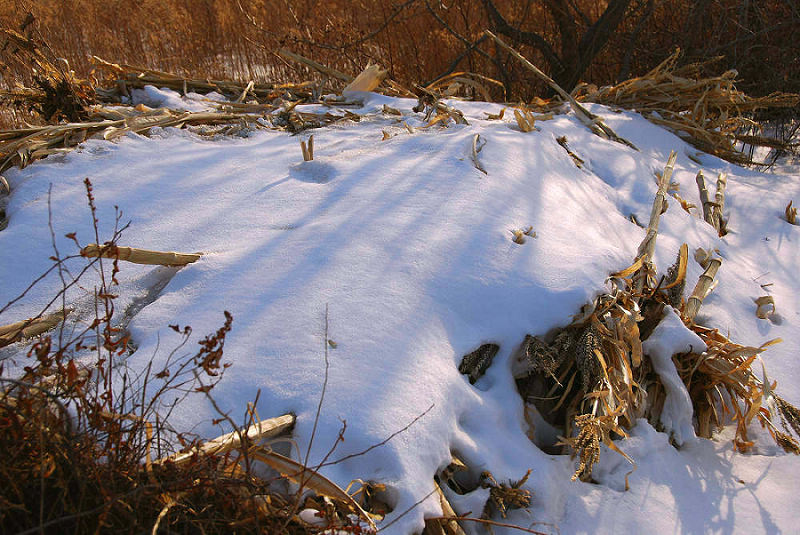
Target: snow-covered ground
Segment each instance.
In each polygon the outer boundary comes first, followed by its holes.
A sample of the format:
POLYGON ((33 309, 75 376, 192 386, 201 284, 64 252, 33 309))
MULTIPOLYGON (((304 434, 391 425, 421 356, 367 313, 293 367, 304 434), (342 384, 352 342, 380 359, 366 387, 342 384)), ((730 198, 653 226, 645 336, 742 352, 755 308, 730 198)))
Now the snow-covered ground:
MULTIPOLYGON (((503 120, 488 119, 501 105, 457 102, 471 124, 424 129, 422 115, 412 112, 415 101, 362 94, 361 122, 343 122, 297 136, 269 129, 212 141, 183 130, 167 129, 145 137, 129 135, 114 143, 90 140, 71 153, 5 173, 13 191, 7 206, 10 225, 0 233, 0 306, 19 294, 51 264, 52 247, 48 218, 48 190, 57 244, 62 253, 76 249, 64 234, 75 231, 82 244, 95 241, 82 179, 93 181, 102 238, 110 238, 117 205, 130 225, 118 244, 151 249, 204 253, 199 261, 181 269, 122 264, 117 309, 149 295, 156 298, 134 316, 129 326, 137 350, 124 363, 137 372, 152 359, 161 363, 180 338, 168 324, 192 325, 194 341, 218 329, 226 309, 235 317, 225 345, 225 360, 234 364, 212 393, 222 408, 240 416, 260 388, 258 411, 262 418, 293 412, 298 416, 294 437, 301 452, 306 452, 323 383, 326 306, 328 311, 330 377, 310 460, 313 465, 327 453, 345 419, 348 428, 332 459, 367 449, 426 414, 385 445, 321 471, 343 487, 356 478, 383 483, 394 508, 384 525, 432 492, 434 474, 449 463, 454 451, 477 473, 488 469, 499 482, 521 478, 530 468, 531 509, 513 511, 505 521, 548 533, 784 533, 796 532, 800 459, 784 453, 759 429, 752 454, 734 453, 731 427, 713 440, 689 440, 679 450, 644 420, 619 445, 638 465, 626 493, 623 480, 630 467, 622 457, 605 449, 594 474, 597 484, 570 481, 576 460, 542 453, 527 437, 522 403, 511 373, 511 355, 525 337, 568 324, 581 306, 603 290, 607 275, 631 265, 644 232, 628 216, 647 222, 656 188, 654 172, 662 170, 672 149, 679 154, 673 178, 685 200, 700 205, 694 176, 700 168, 712 182, 720 171, 728 173, 726 208, 731 233, 724 237, 673 199, 661 221, 654 262, 664 272, 682 244, 718 250, 723 259, 718 286, 705 302, 698 321, 753 347, 780 336, 783 340, 762 355, 782 397, 800 405, 800 276, 800 228, 781 219, 788 200, 800 203, 800 175, 761 174, 705 155, 636 114, 591 106, 616 132, 640 147, 640 152, 593 135, 571 113, 537 123, 538 131, 521 133, 508 109, 503 120), (486 375, 472 385, 457 369, 463 356, 489 341, 501 347, 486 375), (758 320, 754 300, 763 295, 773 295, 777 314, 758 320), (471 160, 474 134, 487 142, 478 156, 488 174, 478 171, 471 160), (315 160, 303 163, 299 143, 314 133, 315 160), (560 135, 586 164, 580 170, 556 140, 560 135), (382 110, 384 104, 400 110, 413 132, 382 110), (515 244, 511 230, 531 228, 537 235, 515 244)), ((217 415, 200 395, 177 406, 172 424, 211 437, 226 431, 210 424, 217 415)), ((62 284, 52 275, 0 317, 0 325, 35 315, 62 284)), ((441 514, 434 494, 385 531, 402 534, 422 531, 423 517, 441 514)), ((486 489, 465 496, 449 495, 457 512, 480 514, 486 489)), ((89 317, 91 282, 70 293, 67 301, 89 317)), ((144 96, 176 105, 177 94, 149 89, 144 96)), ((691 288, 703 269, 692 259, 687 273, 691 288)), ((11 346, 1 356, 14 356, 21 348, 11 346)))

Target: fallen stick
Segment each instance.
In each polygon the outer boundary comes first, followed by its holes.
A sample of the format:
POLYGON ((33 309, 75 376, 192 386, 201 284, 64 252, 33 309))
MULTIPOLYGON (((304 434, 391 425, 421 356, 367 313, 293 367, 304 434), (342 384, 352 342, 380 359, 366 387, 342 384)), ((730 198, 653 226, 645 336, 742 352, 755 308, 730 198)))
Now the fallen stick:
POLYGON ((575 112, 577 118, 594 133, 599 136, 625 145, 638 151, 639 149, 631 142, 619 136, 609 127, 603 123, 601 118, 591 113, 552 79, 534 65, 517 51, 503 41, 489 30, 483 32, 490 37, 500 46, 511 54, 520 61, 530 70, 544 81, 569 104, 575 112))
POLYGON ((0 326, 0 348, 25 338, 29 338, 44 333, 62 322, 72 309, 67 308, 43 317, 33 318, 21 321, 8 325, 0 326))
POLYGON ((256 422, 244 430, 231 432, 209 441, 190 451, 176 454, 169 457, 157 460, 153 464, 163 464, 169 462, 179 465, 187 461, 197 454, 212 455, 222 455, 230 451, 241 447, 243 437, 252 444, 261 440, 278 436, 290 430, 295 423, 296 417, 290 413, 282 416, 256 422))
POLYGON ((129 247, 123 247, 112 245, 106 245, 100 246, 96 244, 89 244, 81 250, 80 254, 85 257, 96 257, 109 258, 127 261, 133 263, 147 265, 183 266, 196 261, 201 257, 201 253, 183 253, 155 251, 129 247))

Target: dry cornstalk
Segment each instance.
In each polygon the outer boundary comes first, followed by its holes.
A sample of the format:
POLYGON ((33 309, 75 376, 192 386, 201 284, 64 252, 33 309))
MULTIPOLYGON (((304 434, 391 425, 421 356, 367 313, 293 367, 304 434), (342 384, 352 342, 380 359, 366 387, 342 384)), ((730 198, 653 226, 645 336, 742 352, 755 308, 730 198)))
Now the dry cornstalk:
POLYGON ((63 321, 72 310, 67 308, 43 317, 33 318, 21 321, 8 325, 0 326, 0 347, 3 347, 22 339, 29 338, 43 333, 51 329, 63 321))
POLYGON ((763 296, 758 298, 755 302, 757 306, 756 315, 759 319, 767 319, 770 315, 775 314, 776 311, 774 297, 770 296, 763 296))
POLYGON ((465 532, 457 522, 458 516, 445 496, 439 484, 434 482, 436 492, 438 495, 442 512, 441 517, 425 520, 425 528, 424 535, 465 535, 465 532))
POLYGON ((582 168, 585 162, 571 150, 568 146, 568 142, 566 136, 559 136, 556 140, 559 145, 565 150, 572 159, 575 164, 577 168, 582 168))
POLYGON ((692 64, 677 68, 680 49, 644 76, 625 81, 617 85, 593 90, 584 96, 583 100, 635 110, 652 122, 669 128, 685 138, 697 148, 735 163, 752 163, 749 157, 735 147, 736 139, 752 145, 788 149, 788 144, 761 136, 741 136, 739 132, 754 125, 749 117, 755 110, 764 109, 791 108, 800 104, 800 95, 795 94, 777 93, 757 98, 752 98, 737 90, 734 85, 736 71, 728 71, 716 77, 702 77, 705 70, 703 64, 692 64))
POLYGON ((714 226, 720 236, 727 234, 727 223, 724 219, 723 215, 727 182, 727 175, 724 173, 719 173, 716 185, 715 203, 712 209, 712 217, 714 226))
POLYGON ((176 454, 166 458, 155 461, 155 464, 173 463, 179 465, 189 460, 196 454, 210 455, 222 455, 230 451, 241 448, 243 438, 251 445, 268 438, 272 438, 288 432, 295 425, 295 415, 287 414, 281 416, 256 422, 244 430, 231 432, 204 443, 198 447, 186 452, 176 454))
POLYGON ((671 151, 665 168, 658 181, 658 189, 654 199, 646 236, 640 244, 637 254, 637 258, 642 258, 644 263, 649 262, 654 254, 656 238, 658 231, 660 216, 666 208, 666 197, 677 156, 676 151, 671 151))
POLYGON ((591 113, 585 108, 573 97, 562 88, 552 79, 534 65, 517 51, 503 41, 489 30, 485 30, 484 33, 493 39, 496 43, 515 57, 527 68, 544 81, 566 101, 570 104, 578 119, 594 133, 599 136, 628 146, 638 151, 637 147, 629 141, 620 137, 597 116, 591 113))
POLYGON ((389 72, 373 64, 368 66, 354 79, 343 89, 342 94, 350 92, 365 92, 374 91, 386 77, 389 72))
MULTIPOLYGON (((111 141, 128 133, 146 134, 152 127, 180 127, 199 124, 208 125, 239 123, 244 122, 249 125, 256 125, 261 114, 205 112, 184 112, 165 109, 157 109, 153 110, 142 107, 123 111, 119 109, 95 108, 91 117, 95 119, 88 122, 25 128, 0 132, 0 172, 15 165, 23 168, 33 161, 54 154, 70 152, 81 142, 88 138, 99 137, 111 141)), ((326 116, 324 120, 334 120, 326 116)))
POLYGON ((367 522, 372 530, 376 532, 376 527, 370 515, 349 495, 337 485, 322 475, 317 471, 280 454, 273 452, 262 446, 254 446, 248 453, 250 458, 262 462, 280 473, 281 475, 301 483, 303 487, 311 489, 320 494, 339 501, 358 516, 367 522))
MULTIPOLYGON (((96 88, 97 95, 102 102, 118 101, 120 96, 129 96, 130 88, 141 88, 148 84, 158 87, 165 87, 181 93, 195 92, 204 94, 215 91, 234 101, 242 95, 247 85, 236 81, 226 80, 192 79, 166 72, 120 63, 118 64, 106 61, 96 56, 92 56, 91 61, 101 70, 112 73, 115 78, 112 87, 102 88, 96 88)), ((263 102, 275 99, 289 93, 296 99, 311 98, 313 82, 305 82, 300 84, 282 84, 264 83, 254 84, 248 93, 263 102)))
POLYGON ((702 206, 704 220, 715 228, 719 236, 724 236, 727 232, 727 223, 723 215, 727 182, 727 175, 724 173, 720 173, 717 180, 715 197, 714 202, 710 200, 708 190, 705 183, 705 178, 701 170, 697 172, 696 181, 702 206))
POLYGON ((705 179, 702 170, 699 170, 696 176, 696 181, 699 192, 703 214, 704 221, 711 223, 712 206, 709 197, 709 193, 705 184, 705 179))
POLYGON ((242 103, 244 102, 249 91, 251 91, 254 87, 254 82, 251 80, 246 87, 242 93, 235 102, 238 103, 242 103))
POLYGON ((139 264, 150 265, 177 266, 183 266, 195 262, 201 257, 201 253, 183 253, 156 251, 129 247, 124 247, 112 245, 106 245, 100 246, 96 244, 89 244, 81 250, 81 255, 85 257, 99 257, 117 259, 139 264))
POLYGON ((486 144, 486 140, 483 140, 483 144, 480 144, 480 134, 475 134, 473 138, 471 148, 472 157, 475 167, 480 171, 487 175, 488 173, 479 160, 478 154, 486 144))
POLYGON ((684 316, 687 322, 693 322, 705 298, 710 292, 717 272, 722 262, 721 258, 717 257, 713 257, 707 260, 707 266, 704 272, 700 277, 691 295, 687 300, 684 312, 684 316))
POLYGON ((786 221, 793 225, 798 225, 797 218, 798 209, 792 206, 793 202, 791 199, 785 210, 785 215, 786 221))
POLYGON ((304 161, 312 161, 314 158, 313 152, 314 150, 313 139, 314 137, 312 133, 308 140, 308 144, 302 140, 300 141, 301 149, 304 161))

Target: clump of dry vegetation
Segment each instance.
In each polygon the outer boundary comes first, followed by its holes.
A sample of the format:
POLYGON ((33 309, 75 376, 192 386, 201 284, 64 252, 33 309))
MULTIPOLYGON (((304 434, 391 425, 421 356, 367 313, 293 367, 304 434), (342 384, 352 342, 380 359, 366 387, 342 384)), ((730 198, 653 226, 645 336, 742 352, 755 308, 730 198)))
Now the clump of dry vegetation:
POLYGON ((574 477, 590 481, 593 467, 598 461, 601 443, 635 463, 613 441, 624 436, 639 418, 646 418, 657 428, 663 428, 662 421, 669 396, 681 395, 675 388, 684 390, 691 401, 691 415, 696 436, 708 438, 731 419, 736 423, 735 447, 743 452, 754 446, 748 435, 751 424, 757 422, 768 431, 778 445, 788 452, 800 453, 798 428, 794 424, 799 410, 780 397, 763 369, 760 376, 753 367, 762 352, 780 339, 755 347, 745 346, 732 341, 717 330, 699 325, 695 320, 703 300, 710 290, 722 260, 714 256, 696 255, 706 269, 688 298, 684 298, 688 249, 686 245, 681 248, 675 263, 660 277, 652 261, 660 215, 663 211, 675 157, 674 152, 661 176, 647 231, 634 263, 627 269, 611 275, 609 282, 611 289, 586 305, 572 323, 544 337, 528 335, 517 353, 516 373, 518 390, 529 407, 563 432, 562 444, 580 457, 574 477), (685 326, 701 340, 704 347, 673 355, 669 364, 657 362, 643 350, 643 344, 663 320, 667 307, 673 307, 685 326))
POLYGON ((718 76, 704 76, 705 66, 712 62, 688 64, 678 68, 677 63, 681 53, 678 49, 667 59, 645 75, 633 78, 616 85, 599 88, 581 87, 578 91, 585 91, 583 98, 588 101, 635 110, 645 115, 650 121, 675 131, 699 149, 736 163, 750 163, 752 158, 737 149, 736 142, 787 150, 788 145, 767 137, 743 133, 759 126, 751 119, 760 110, 796 109, 800 104, 800 95, 779 92, 757 98, 750 97, 735 88, 737 72, 731 69, 718 76))

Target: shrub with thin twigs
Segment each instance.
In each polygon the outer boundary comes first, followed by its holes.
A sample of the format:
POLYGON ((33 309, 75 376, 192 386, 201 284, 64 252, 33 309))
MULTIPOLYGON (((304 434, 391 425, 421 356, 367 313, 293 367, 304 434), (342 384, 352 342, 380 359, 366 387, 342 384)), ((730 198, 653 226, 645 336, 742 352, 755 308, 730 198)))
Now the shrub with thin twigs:
MULTIPOLYGON (((79 255, 63 256, 55 249, 53 269, 62 275, 63 286, 50 303, 65 310, 65 295, 89 270, 97 272, 94 313, 83 329, 61 327, 30 342, 30 346, 23 366, 13 371, 11 361, 0 362, 0 478, 4 481, 0 494, 0 532, 7 533, 126 533, 157 532, 159 525, 171 532, 231 533, 305 533, 309 531, 295 519, 291 498, 276 492, 272 481, 254 477, 248 463, 241 463, 242 451, 194 454, 185 462, 152 462, 171 453, 176 442, 191 450, 198 440, 171 427, 169 418, 172 408, 188 396, 207 395, 224 376, 223 348, 234 318, 227 311, 221 328, 201 340, 197 351, 186 351, 192 328, 172 326, 182 339, 158 370, 152 362, 140 376, 131 377, 121 360, 129 354, 127 333, 119 327, 114 305, 119 261, 99 258, 87 259, 85 268, 71 275, 65 264, 79 255)), ((97 220, 91 183, 86 179, 87 196, 98 241, 97 220)), ((114 245, 122 233, 118 220, 109 244, 114 245)), ((256 417, 251 410, 248 424, 256 417)), ((67 235, 78 244, 74 234, 67 235)))

